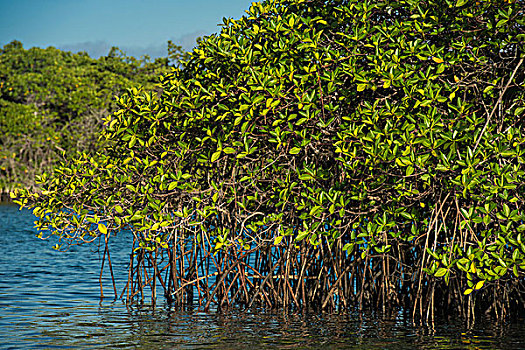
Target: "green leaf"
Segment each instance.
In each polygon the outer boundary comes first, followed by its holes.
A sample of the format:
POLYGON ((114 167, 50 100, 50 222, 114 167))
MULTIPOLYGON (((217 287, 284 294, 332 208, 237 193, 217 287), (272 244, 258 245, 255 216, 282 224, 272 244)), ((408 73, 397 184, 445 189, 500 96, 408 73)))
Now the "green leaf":
POLYGON ((301 150, 302 149, 298 147, 294 147, 288 152, 293 155, 298 154, 301 150))
POLYGON ((244 116, 238 116, 234 121, 234 126, 236 126, 240 124, 244 118, 244 116))
POLYGON ((239 181, 239 182, 243 182, 247 180, 250 180, 251 178, 251 176, 243 176, 239 181))
POLYGON ((129 148, 133 148, 134 144, 135 146, 136 140, 137 140, 135 135, 133 135, 130 140, 129 143, 129 148))
POLYGON ((314 178, 309 174, 301 174, 299 177, 299 179, 304 181, 313 180, 314 178))
POLYGON ((504 24, 508 22, 508 20, 506 19, 502 19, 498 21, 496 25, 496 28, 502 27, 504 24))
POLYGON ((448 269, 444 268, 439 268, 435 274, 435 277, 441 277, 445 275, 447 273, 448 269))
POLYGON ((144 216, 140 214, 135 214, 131 217, 130 221, 136 221, 140 220, 144 218, 144 216))
POLYGON ((355 245, 354 243, 346 243, 344 247, 342 249, 343 251, 347 251, 349 254, 352 253, 353 250, 355 245))
POLYGON ((309 233, 309 231, 308 230, 300 232, 297 236, 296 235, 295 241, 300 241, 304 239, 309 233))
POLYGON ((413 215, 405 211, 401 212, 400 211, 400 215, 410 220, 411 220, 413 219, 413 215))

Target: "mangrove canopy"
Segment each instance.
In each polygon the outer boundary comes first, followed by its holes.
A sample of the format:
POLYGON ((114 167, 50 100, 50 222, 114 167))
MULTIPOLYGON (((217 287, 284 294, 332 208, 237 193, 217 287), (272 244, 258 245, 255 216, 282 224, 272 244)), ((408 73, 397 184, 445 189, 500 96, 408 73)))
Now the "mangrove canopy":
POLYGON ((245 16, 237 20, 225 19, 220 33, 202 39, 186 61, 161 79, 162 95, 135 88, 118 98, 118 110, 106 119, 101 138, 106 146, 95 153, 82 155, 40 178, 41 192, 19 191, 18 202, 34 209, 38 228, 58 237, 64 246, 102 238, 107 241, 119 233, 133 235, 128 284, 123 292, 129 302, 143 295, 144 288, 150 285, 154 298, 159 287, 170 302, 226 306, 231 304, 333 309, 355 307, 387 311, 399 306, 428 320, 437 312, 471 317, 481 310, 500 317, 523 309, 525 290, 524 184, 525 138, 524 130, 525 92, 525 5, 524 1, 467 0, 439 1, 270 0, 253 4, 245 16))

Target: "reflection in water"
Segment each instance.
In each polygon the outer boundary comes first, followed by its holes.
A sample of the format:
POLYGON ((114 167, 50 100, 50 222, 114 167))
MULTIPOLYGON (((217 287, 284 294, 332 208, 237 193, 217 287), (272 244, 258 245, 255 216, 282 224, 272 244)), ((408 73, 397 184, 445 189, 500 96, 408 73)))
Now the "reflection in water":
MULTIPOLYGON (((19 212, 15 206, 2 205, 0 209, 0 244, 3 249, 0 255, 0 349, 73 348, 100 349, 105 348, 170 349, 244 349, 267 348, 292 349, 318 348, 343 349, 525 349, 525 325, 521 322, 499 326, 487 320, 468 331, 461 323, 449 321, 436 324, 434 330, 413 327, 404 314, 398 314, 396 318, 382 319, 373 315, 364 315, 360 317, 358 313, 334 314, 299 314, 253 309, 248 312, 238 310, 202 312, 190 307, 179 309, 160 304, 154 308, 148 305, 127 307, 120 301, 113 302, 107 298, 100 304, 98 277, 101 252, 92 251, 97 247, 75 247, 63 254, 50 249, 55 243, 37 240, 32 226, 33 217, 29 211, 19 212)), ((111 252, 118 289, 122 289, 125 283, 130 241, 124 235, 113 242, 111 252)), ((108 273, 102 281, 110 296, 111 281, 108 273)))

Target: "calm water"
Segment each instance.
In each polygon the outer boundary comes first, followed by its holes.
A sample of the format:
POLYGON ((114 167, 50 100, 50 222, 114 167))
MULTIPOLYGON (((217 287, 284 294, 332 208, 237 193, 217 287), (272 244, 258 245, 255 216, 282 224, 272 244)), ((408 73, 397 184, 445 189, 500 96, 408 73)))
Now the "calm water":
MULTIPOLYGON (((99 349, 108 348, 159 349, 227 349, 231 348, 332 349, 525 349, 525 321, 498 326, 488 321, 469 329, 462 324, 449 321, 438 326, 433 330, 413 327, 403 316, 386 320, 371 316, 360 317, 356 314, 315 314, 303 315, 255 310, 248 312, 234 311, 205 313, 192 308, 181 310, 171 308, 167 305, 126 307, 121 301, 111 302, 111 283, 107 275, 104 280, 105 294, 110 297, 101 303, 98 279, 101 255, 94 246, 77 247, 66 253, 56 252, 51 247, 57 242, 36 240, 31 211, 19 211, 14 205, 0 205, 0 345, 0 349, 77 348, 99 349)), ((123 289, 129 250, 128 241, 123 237, 113 244, 111 252, 119 291, 123 289)))

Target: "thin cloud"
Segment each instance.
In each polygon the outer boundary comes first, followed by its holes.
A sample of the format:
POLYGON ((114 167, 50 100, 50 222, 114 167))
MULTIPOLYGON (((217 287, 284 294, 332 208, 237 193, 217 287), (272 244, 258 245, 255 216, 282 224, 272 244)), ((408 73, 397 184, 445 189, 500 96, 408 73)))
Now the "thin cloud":
MULTIPOLYGON (((105 41, 91 41, 62 45, 58 48, 67 51, 75 52, 80 52, 84 51, 88 53, 91 58, 98 58, 107 55, 112 46, 116 46, 123 51, 126 55, 140 58, 147 55, 152 59, 167 56, 167 39, 165 42, 157 44, 153 44, 146 46, 113 45, 105 41)), ((179 37, 170 39, 177 45, 181 45, 184 50, 189 51, 193 49, 196 45, 196 39, 209 34, 201 30, 185 34, 179 37)))
POLYGON ((58 48, 65 51, 70 51, 75 53, 84 51, 88 53, 90 57, 94 58, 98 58, 101 56, 107 55, 110 49, 111 49, 111 45, 104 41, 86 41, 88 42, 74 43, 75 44, 62 45, 58 48))

